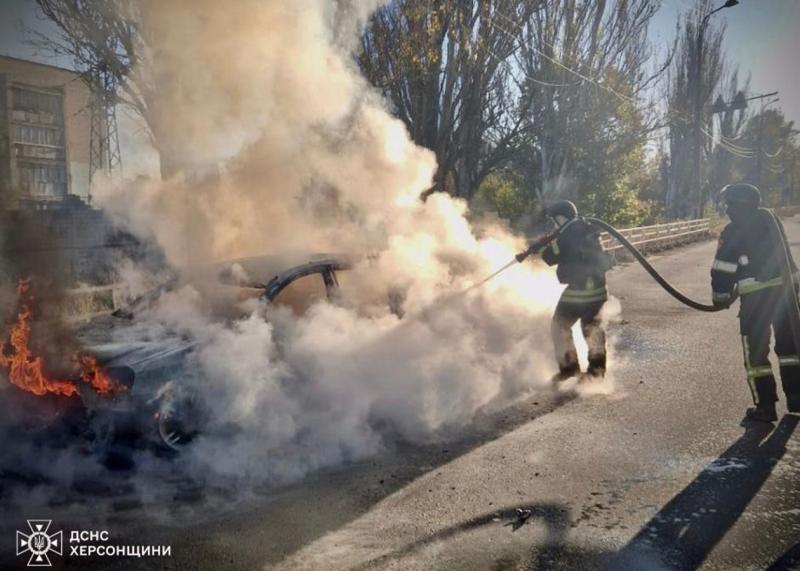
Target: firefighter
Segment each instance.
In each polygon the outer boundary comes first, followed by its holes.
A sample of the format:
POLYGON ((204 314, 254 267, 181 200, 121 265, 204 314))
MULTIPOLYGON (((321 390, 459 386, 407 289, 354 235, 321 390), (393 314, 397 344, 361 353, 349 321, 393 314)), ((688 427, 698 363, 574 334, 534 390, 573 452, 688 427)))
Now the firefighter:
MULTIPOLYGON (((736 184, 725 187, 720 195, 730 221, 721 234, 711 273, 712 297, 714 305, 727 308, 738 295, 741 299, 739 319, 746 373, 755 406, 746 411, 745 420, 773 422, 777 419, 775 404, 777 400, 776 383, 768 357, 771 328, 775 337, 774 348, 778 358, 780 374, 788 410, 795 413, 800 413, 800 359, 792 331, 792 309, 789 304, 796 303, 795 292, 788 295, 784 286, 785 248, 786 240, 782 225, 768 210, 760 207, 761 195, 757 187, 747 184, 736 184)), ((797 268, 789 252, 791 274, 795 277, 797 268)))
POLYGON ((606 369, 606 335, 599 314, 608 297, 605 275, 610 268, 610 258, 602 249, 598 230, 578 216, 577 208, 572 202, 563 200, 546 207, 545 214, 558 228, 556 235, 534 244, 523 255, 537 252, 548 265, 557 265, 557 276, 560 282, 567 285, 558 302, 551 324, 551 332, 559 370, 556 380, 564 380, 577 375, 581 372, 572 332, 573 325, 579 321, 588 346, 588 376, 602 378, 606 369))

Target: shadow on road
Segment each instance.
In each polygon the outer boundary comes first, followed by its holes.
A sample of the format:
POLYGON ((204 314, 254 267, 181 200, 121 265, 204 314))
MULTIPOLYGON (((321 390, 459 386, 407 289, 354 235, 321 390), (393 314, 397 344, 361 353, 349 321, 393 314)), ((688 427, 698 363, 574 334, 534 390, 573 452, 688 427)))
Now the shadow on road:
MULTIPOLYGON (((422 446, 395 440, 385 453, 362 462, 319 472, 297 483, 278 489, 267 487, 254 493, 264 501, 253 501, 253 495, 246 496, 246 501, 229 500, 231 505, 219 512, 209 496, 215 492, 201 490, 186 501, 177 492, 163 499, 160 509, 176 517, 154 520, 149 515, 151 505, 141 502, 122 508, 116 507, 126 494, 118 495, 113 487, 101 494, 92 487, 72 491, 70 496, 75 503, 92 505, 95 513, 113 519, 115 529, 126 529, 122 536, 175 544, 175 565, 195 566, 192 553, 202 549, 205 562, 196 568, 218 568, 231 565, 230 552, 237 552, 236 568, 249 569, 277 563, 325 534, 344 526, 366 513, 376 504, 426 474, 534 420, 550 413, 576 398, 576 393, 536 393, 503 409, 479 415, 471 426, 457 434, 443 435, 442 440, 422 446), (261 534, 266 509, 271 522, 281 522, 273 527, 273 536, 268 543, 261 534), (210 536, 216 538, 211 548, 200 539, 210 536)), ((54 512, 59 507, 48 499, 61 493, 46 481, 10 481, 5 473, 0 473, 0 518, 16 524, 16 510, 4 505, 3 499, 5 495, 43 498, 48 512, 58 518, 60 524, 81 528, 82 522, 54 512)), ((0 566, 14 562, 13 553, 0 553, 0 566)), ((85 562, 86 568, 103 568, 104 562, 85 562)), ((116 478, 125 484, 128 474, 118 474, 116 478)))
MULTIPOLYGON (((696 569, 703 563, 712 550, 732 527, 764 484, 786 451, 786 444, 800 421, 799 417, 786 415, 772 432, 769 425, 750 425, 740 438, 699 474, 688 486, 661 509, 622 549, 603 564, 603 569, 636 569, 659 563, 670 569, 696 569)), ((796 546, 774 564, 779 565, 799 556, 800 547, 796 546)))
POLYGON ((800 570, 800 543, 798 543, 784 553, 781 557, 768 567, 766 571, 795 571, 800 570))
MULTIPOLYGON (((416 553, 432 544, 453 539, 460 535, 488 526, 496 526, 502 533, 506 533, 504 528, 511 529, 510 525, 517 517, 517 510, 528 510, 531 512, 524 523, 540 520, 546 528, 546 536, 542 544, 536 546, 531 564, 526 563, 525 568, 540 569, 552 569, 554 562, 559 561, 565 548, 567 535, 570 524, 570 510, 565 504, 551 503, 513 506, 479 516, 441 530, 405 547, 365 563, 357 569, 379 568, 391 562, 396 562, 402 558, 416 553)), ((524 555, 503 557, 496 561, 492 569, 502 569, 517 568, 519 563, 518 559, 524 555)))
MULTIPOLYGON (((312 498, 315 515, 312 522, 305 521, 303 526, 294 527, 291 535, 281 539, 281 552, 272 557, 268 555, 259 561, 263 564, 272 564, 283 560, 325 534, 345 526, 365 514, 376 504, 424 476, 519 428, 527 423, 551 413, 577 398, 577 393, 555 393, 551 395, 539 394, 500 410, 478 416, 470 427, 463 429, 457 437, 451 436, 433 444, 419 445, 394 441, 387 453, 357 465, 322 472, 286 488, 285 498, 270 504, 270 518, 292 520, 303 498, 312 498), (365 483, 381 484, 368 492, 364 491, 365 483), (318 502, 321 497, 329 501, 318 502), (345 497, 348 501, 336 501, 345 497)), ((484 519, 480 518, 470 525, 479 526, 484 519)), ((497 512, 492 512, 485 521, 491 521, 497 512)))

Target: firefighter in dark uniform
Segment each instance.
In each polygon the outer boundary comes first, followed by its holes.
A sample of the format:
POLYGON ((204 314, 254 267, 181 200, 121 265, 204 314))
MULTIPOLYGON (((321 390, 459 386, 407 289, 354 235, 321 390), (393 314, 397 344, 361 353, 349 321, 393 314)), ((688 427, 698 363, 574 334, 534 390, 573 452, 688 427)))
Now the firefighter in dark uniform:
MULTIPOLYGON (((738 295, 741 299, 739 319, 746 373, 755 406, 747 410, 746 419, 771 423, 777 419, 775 405, 777 400, 776 383, 768 357, 771 328, 775 337, 774 348, 778 358, 781 379, 789 412, 800 413, 800 360, 792 331, 792 315, 789 303, 796 303, 786 292, 783 282, 785 262, 784 246, 786 240, 782 225, 767 209, 760 208, 761 196, 757 188, 746 183, 726 186, 720 196, 731 222, 722 231, 711 273, 712 297, 714 305, 728 307, 738 295)), ((791 275, 795 276, 797 268, 789 253, 791 275)))
POLYGON ((579 321, 588 346, 588 374, 593 377, 603 377, 606 369, 606 335, 599 314, 608 297, 605 274, 610 268, 610 258, 602 249, 598 230, 579 217, 576 206, 571 201, 559 201, 548 207, 544 212, 558 227, 556 238, 549 237, 534 244, 523 254, 538 253, 548 265, 557 265, 557 276, 560 282, 567 285, 558 302, 551 325, 551 332, 559 369, 556 379, 565 380, 580 373, 580 367, 572 333, 572 326, 579 321))

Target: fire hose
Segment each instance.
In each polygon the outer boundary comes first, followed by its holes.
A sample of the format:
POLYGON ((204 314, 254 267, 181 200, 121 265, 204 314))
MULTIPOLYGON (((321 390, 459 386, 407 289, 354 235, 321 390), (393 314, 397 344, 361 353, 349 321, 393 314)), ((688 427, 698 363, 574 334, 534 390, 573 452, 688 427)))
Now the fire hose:
POLYGON ((783 292, 786 298, 790 313, 790 323, 796 351, 800 355, 800 309, 795 282, 795 277, 793 274, 794 266, 791 253, 787 239, 783 231, 783 228, 775 213, 769 210, 773 224, 773 229, 777 232, 777 236, 782 247, 781 253, 783 284, 783 292))
MULTIPOLYGON (((606 231, 620 242, 655 280, 663 289, 682 303, 696 310, 707 312, 715 312, 727 308, 722 306, 707 305, 694 301, 676 289, 658 273, 634 245, 629 242, 623 235, 612 226, 601 220, 594 218, 588 217, 583 219, 594 226, 606 231)), ((515 260, 522 263, 532 252, 556 239, 560 233, 560 229, 537 240, 536 240, 528 250, 517 255, 515 260)))
MULTIPOLYGON (((715 312, 727 309, 737 296, 736 292, 728 305, 720 306, 703 304, 689 298, 674 287, 664 278, 653 267, 635 246, 628 241, 619 231, 609 224, 597 218, 587 217, 585 221, 607 232, 621 243, 634 257, 639 263, 663 289, 677 300, 695 310, 706 312, 715 312)), ((779 241, 782 246, 782 274, 784 278, 784 288, 791 315, 792 331, 796 346, 800 353, 800 306, 794 289, 791 256, 787 241, 779 221, 773 212, 769 210, 773 223, 773 228, 778 234, 779 241)), ((517 255, 516 262, 522 262, 534 250, 556 239, 560 233, 560 229, 540 239, 528 250, 517 255)))
POLYGON ((585 218, 587 222, 606 231, 622 244, 661 287, 676 299, 689 307, 699 311, 708 312, 716 312, 727 308, 727 306, 718 306, 703 304, 693 300, 682 293, 672 286, 666 279, 661 276, 638 250, 635 246, 628 241, 623 235, 612 226, 601 220, 594 218, 585 218))

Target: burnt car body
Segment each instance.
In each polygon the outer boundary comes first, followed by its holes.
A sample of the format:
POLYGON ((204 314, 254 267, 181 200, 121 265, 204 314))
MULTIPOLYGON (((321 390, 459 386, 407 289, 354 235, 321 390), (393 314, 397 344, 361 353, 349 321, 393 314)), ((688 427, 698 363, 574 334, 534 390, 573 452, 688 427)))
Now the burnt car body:
POLYGON ((347 256, 322 254, 308 257, 301 263, 287 266, 286 257, 263 257, 235 260, 187 272, 188 277, 169 279, 152 291, 113 313, 92 319, 81 328, 78 334, 84 348, 129 389, 111 399, 99 397, 89 392, 81 392, 92 450, 119 463, 131 449, 149 448, 169 454, 175 453, 202 431, 204 411, 192 392, 186 361, 202 342, 176 332, 154 340, 143 339, 137 327, 137 317, 158 300, 163 293, 189 285, 202 289, 210 284, 216 295, 222 289, 235 295, 224 296, 221 312, 231 319, 242 313, 236 302, 244 297, 257 297, 271 304, 289 306, 298 314, 322 297, 334 302, 340 295, 338 273, 352 269, 353 264, 347 256), (286 268, 275 272, 276 267, 286 268))

